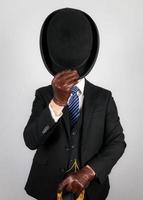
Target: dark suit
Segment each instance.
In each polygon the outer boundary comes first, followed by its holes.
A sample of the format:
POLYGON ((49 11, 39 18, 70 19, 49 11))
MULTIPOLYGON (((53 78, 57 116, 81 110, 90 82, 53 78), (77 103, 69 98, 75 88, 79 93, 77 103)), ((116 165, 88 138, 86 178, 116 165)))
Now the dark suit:
MULTIPOLYGON (((125 151, 126 144, 116 105, 112 96, 112 93, 108 90, 94 85, 85 78, 84 99, 83 116, 82 127, 83 125, 80 150, 81 154, 81 168, 87 164, 88 164, 94 169, 97 175, 95 178, 86 189, 86 200, 104 200, 108 194, 110 186, 108 176, 112 168, 125 151)), ((24 130, 24 140, 27 147, 32 150, 38 149, 37 150, 34 156, 29 176, 25 188, 28 194, 40 200, 55 200, 58 185, 63 179, 68 159, 68 154, 66 150, 69 143, 70 129, 69 122, 67 116, 67 106, 64 106, 63 115, 56 124, 51 115, 48 105, 53 96, 52 85, 47 85, 49 86, 42 87, 36 90, 31 112, 31 115, 24 130)))

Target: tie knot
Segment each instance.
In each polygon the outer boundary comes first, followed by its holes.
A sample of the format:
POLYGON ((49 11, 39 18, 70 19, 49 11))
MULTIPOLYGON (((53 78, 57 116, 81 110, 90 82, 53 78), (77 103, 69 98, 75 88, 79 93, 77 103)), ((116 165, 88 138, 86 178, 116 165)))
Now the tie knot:
POLYGON ((73 94, 76 94, 77 92, 78 90, 79 92, 79 88, 77 86, 73 86, 71 90, 72 95, 73 94))

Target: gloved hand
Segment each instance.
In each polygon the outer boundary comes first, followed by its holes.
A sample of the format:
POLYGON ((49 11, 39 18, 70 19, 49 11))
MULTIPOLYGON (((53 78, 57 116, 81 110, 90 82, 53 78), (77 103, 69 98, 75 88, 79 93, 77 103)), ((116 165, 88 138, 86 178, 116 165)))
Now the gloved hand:
POLYGON ((67 103, 69 97, 71 93, 71 88, 77 83, 79 78, 79 74, 78 74, 77 70, 64 70, 64 71, 57 73, 52 81, 52 85, 54 93, 53 101, 60 106, 65 106, 67 103))
POLYGON ((75 194, 76 198, 77 198, 82 191, 83 189, 87 188, 92 179, 95 177, 95 172, 94 174, 93 170, 86 166, 81 169, 75 172, 71 172, 59 185, 58 190, 58 192, 60 192, 64 190, 65 190, 69 192, 73 192, 75 194))

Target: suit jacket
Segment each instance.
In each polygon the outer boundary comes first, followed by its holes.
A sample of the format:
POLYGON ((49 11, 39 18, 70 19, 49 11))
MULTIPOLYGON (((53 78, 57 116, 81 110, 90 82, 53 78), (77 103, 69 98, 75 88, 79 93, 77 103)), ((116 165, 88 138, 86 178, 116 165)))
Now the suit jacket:
MULTIPOLYGON (((66 105, 63 110, 63 116, 56 123, 51 115, 49 108, 49 103, 53 97, 53 90, 51 84, 37 89, 35 92, 35 98, 32 107, 31 114, 27 123, 24 129, 23 135, 26 146, 32 150, 36 150, 32 163, 29 175, 25 187, 26 192, 30 195, 38 199, 47 200, 55 200, 57 191, 58 185, 63 179, 68 159, 68 149, 70 134, 70 125, 68 117, 68 109, 66 105)), ((96 177, 91 182, 86 190, 86 193, 89 199, 94 200, 92 199, 100 200, 104 199, 108 194, 110 186, 108 176, 115 164, 122 155, 126 147, 125 137, 123 131, 115 102, 110 91, 106 89, 94 85, 85 78, 83 116, 82 127, 83 125, 80 150, 81 158, 81 167, 82 167, 88 164, 93 168, 96 173, 96 177)))

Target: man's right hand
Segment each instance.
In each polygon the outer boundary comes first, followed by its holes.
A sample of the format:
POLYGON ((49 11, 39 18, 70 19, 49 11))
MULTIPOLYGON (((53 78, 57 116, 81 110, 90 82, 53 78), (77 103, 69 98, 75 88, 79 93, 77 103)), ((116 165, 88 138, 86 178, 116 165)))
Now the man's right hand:
POLYGON ((52 85, 54 93, 53 101, 58 105, 61 106, 65 106, 67 103, 69 97, 71 93, 71 89, 77 82, 78 84, 79 75, 77 71, 78 70, 72 70, 68 69, 70 70, 65 70, 61 72, 57 73, 52 81, 52 85))

